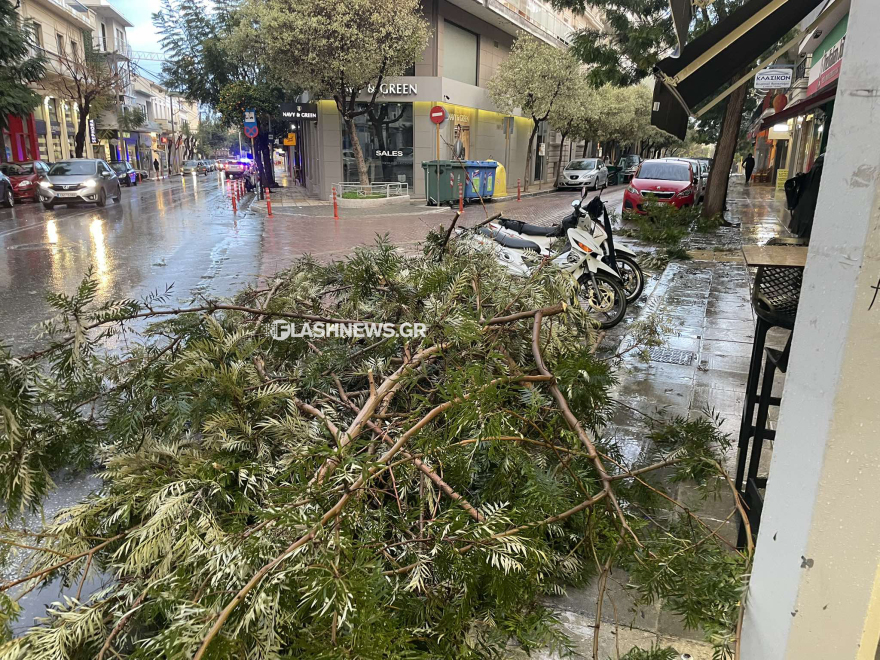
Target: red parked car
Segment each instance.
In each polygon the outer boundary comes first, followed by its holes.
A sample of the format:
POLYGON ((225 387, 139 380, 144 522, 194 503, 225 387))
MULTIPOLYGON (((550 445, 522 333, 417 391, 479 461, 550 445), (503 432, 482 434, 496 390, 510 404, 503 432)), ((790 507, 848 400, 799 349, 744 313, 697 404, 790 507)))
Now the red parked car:
POLYGON ((659 159, 644 161, 640 166, 625 192, 623 200, 623 211, 645 214, 644 204, 651 198, 658 202, 674 204, 677 209, 695 204, 695 175, 691 164, 687 161, 659 159))
POLYGON ((47 164, 41 161, 14 163, 10 162, 0 164, 0 170, 12 181, 13 196, 16 201, 29 199, 34 201, 38 200, 38 191, 40 182, 45 179, 49 168, 47 164))

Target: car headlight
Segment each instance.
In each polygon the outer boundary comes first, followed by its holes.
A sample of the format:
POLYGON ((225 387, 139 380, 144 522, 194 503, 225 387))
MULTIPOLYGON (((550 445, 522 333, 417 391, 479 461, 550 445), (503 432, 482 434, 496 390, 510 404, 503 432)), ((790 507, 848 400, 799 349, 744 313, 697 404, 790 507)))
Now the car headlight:
POLYGON ((46 189, 50 189, 52 185, 50 181, 42 181, 40 184, 41 187, 46 189))
POLYGON ((638 196, 640 196, 640 192, 632 186, 628 186, 626 190, 631 194, 638 196))
POLYGON ((24 188, 31 187, 33 183, 29 180, 23 180, 25 181, 21 181, 18 185, 19 188, 24 188))
POLYGON ((81 187, 85 188, 89 188, 93 187, 97 185, 97 182, 93 179, 87 179, 81 183, 81 187))
POLYGON ((676 197, 682 198, 687 197, 693 194, 694 190, 690 186, 680 191, 676 194, 676 197))

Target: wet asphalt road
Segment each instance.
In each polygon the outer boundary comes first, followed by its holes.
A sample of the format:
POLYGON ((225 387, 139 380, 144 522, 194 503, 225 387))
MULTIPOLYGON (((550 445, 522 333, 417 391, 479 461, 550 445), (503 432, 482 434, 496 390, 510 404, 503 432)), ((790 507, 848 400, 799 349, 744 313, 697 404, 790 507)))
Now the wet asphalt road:
POLYGON ((54 314, 45 299, 49 291, 73 293, 89 266, 93 266, 100 300, 143 296, 173 283, 173 301, 191 299, 194 293, 208 291, 219 296, 228 296, 258 275, 262 224, 260 216, 242 211, 235 217, 225 196, 220 173, 211 173, 206 177, 177 177, 123 189, 122 201, 116 205, 111 200, 104 209, 91 205, 54 207, 50 212, 37 203, 19 203, 12 209, 0 209, 0 340, 19 352, 34 345, 34 326, 54 314))

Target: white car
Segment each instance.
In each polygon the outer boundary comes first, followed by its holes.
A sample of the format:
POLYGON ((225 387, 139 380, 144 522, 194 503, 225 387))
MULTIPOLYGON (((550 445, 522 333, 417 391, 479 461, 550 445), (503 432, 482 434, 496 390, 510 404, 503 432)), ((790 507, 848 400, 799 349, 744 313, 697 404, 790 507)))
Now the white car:
POLYGON ((570 161, 561 172, 557 182, 557 189, 586 187, 592 189, 606 188, 608 181, 608 171, 603 161, 597 158, 585 158, 570 161))

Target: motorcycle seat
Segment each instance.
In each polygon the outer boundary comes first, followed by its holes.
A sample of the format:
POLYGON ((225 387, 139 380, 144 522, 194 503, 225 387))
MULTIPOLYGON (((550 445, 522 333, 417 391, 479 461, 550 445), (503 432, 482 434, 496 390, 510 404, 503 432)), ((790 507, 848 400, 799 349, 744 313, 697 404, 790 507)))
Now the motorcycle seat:
POLYGON ((517 220, 501 218, 498 223, 506 228, 521 234, 542 237, 559 237, 561 228, 559 225, 549 226, 540 226, 517 220))
POLYGON ((516 238, 494 231, 485 228, 481 228, 476 231, 483 235, 491 238, 504 247, 515 249, 530 250, 540 252, 541 250, 540 246, 532 241, 516 238))

